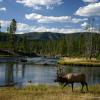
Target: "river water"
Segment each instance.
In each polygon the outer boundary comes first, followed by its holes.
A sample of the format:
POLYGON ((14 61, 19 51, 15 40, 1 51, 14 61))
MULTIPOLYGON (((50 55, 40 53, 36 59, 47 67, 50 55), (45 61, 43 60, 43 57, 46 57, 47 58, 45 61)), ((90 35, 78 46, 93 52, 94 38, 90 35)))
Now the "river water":
MULTIPOLYGON (((11 63, 13 62, 8 63, 2 62, 4 63, 0 63, 0 86, 7 86, 11 85, 18 86, 25 86, 30 84, 29 82, 31 82, 31 84, 44 84, 56 85, 59 83, 55 83, 54 80, 55 80, 57 75, 56 76, 57 70, 56 61, 58 60, 54 59, 46 59, 42 61, 41 62, 45 61, 46 64, 45 65, 40 63, 40 60, 39 61, 35 59, 39 59, 41 58, 35 58, 29 61, 33 62, 32 61, 34 62, 35 60, 36 64, 30 63, 31 62, 27 63, 23 62, 24 63, 11 63), (47 63, 47 62, 50 64, 49 66, 47 63), (38 64, 39 63, 41 64, 38 64)), ((96 84, 100 84, 100 67, 90 67, 86 66, 88 67, 71 66, 65 65, 67 66, 62 66, 64 71, 65 72, 67 73, 72 72, 81 72, 86 74, 86 75, 87 80, 86 78, 88 84, 92 85, 96 84)))

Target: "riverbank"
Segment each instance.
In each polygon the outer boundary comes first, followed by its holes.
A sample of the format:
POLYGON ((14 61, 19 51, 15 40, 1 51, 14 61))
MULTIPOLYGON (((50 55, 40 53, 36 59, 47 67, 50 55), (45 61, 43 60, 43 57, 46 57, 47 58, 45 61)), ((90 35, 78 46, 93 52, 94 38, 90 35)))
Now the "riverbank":
POLYGON ((91 59, 81 58, 73 58, 64 57, 60 58, 60 60, 58 62, 58 64, 65 65, 71 65, 84 66, 88 66, 92 67, 93 66, 100 67, 100 60, 95 60, 97 59, 93 58, 90 60, 91 59))
POLYGON ((89 92, 83 92, 85 93, 80 92, 80 88, 82 87, 76 87, 74 88, 74 92, 71 91, 71 87, 65 87, 63 90, 61 86, 50 86, 42 85, 39 85, 35 86, 30 86, 23 88, 19 88, 21 89, 12 87, 4 88, 0 88, 0 100, 99 100, 100 98, 100 85, 90 86, 89 87, 89 92))

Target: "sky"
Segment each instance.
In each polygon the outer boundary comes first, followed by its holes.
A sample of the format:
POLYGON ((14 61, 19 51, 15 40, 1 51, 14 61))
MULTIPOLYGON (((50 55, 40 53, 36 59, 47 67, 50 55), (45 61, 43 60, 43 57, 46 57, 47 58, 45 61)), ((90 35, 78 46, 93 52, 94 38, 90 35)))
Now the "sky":
POLYGON ((95 18, 95 25, 97 29, 100 25, 100 0, 0 0, 0 19, 1 27, 2 25, 1 31, 6 31, 12 19, 15 19, 17 22, 17 29, 16 33, 21 34, 21 33, 34 32, 52 32, 63 33, 67 33, 80 32, 85 30, 83 29, 87 26, 88 22, 88 18, 95 18))

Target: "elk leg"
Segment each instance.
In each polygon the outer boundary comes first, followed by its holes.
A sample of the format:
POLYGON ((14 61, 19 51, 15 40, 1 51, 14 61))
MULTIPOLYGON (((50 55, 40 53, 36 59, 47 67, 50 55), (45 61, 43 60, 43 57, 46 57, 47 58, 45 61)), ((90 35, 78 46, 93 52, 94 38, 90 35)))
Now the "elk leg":
POLYGON ((66 83, 64 83, 63 88, 68 84, 66 83))
POLYGON ((88 85, 85 81, 85 84, 88 92, 88 85))
POLYGON ((84 84, 85 83, 81 82, 82 87, 81 90, 82 92, 83 90, 84 84))
POLYGON ((72 93, 73 91, 73 83, 71 83, 72 87, 72 93))

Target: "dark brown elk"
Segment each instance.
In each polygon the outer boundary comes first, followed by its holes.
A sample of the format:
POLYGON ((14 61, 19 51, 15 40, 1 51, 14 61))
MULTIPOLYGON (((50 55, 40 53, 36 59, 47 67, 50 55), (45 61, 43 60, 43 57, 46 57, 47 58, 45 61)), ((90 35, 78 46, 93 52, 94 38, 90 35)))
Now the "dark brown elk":
POLYGON ((86 77, 85 74, 79 73, 67 73, 69 74, 61 75, 57 75, 57 79, 54 81, 57 82, 63 83, 63 89, 67 84, 71 84, 72 88, 72 92, 73 91, 73 87, 74 83, 81 83, 82 86, 81 91, 83 91, 83 87, 86 86, 88 92, 88 85, 86 81, 86 77))

